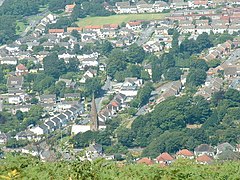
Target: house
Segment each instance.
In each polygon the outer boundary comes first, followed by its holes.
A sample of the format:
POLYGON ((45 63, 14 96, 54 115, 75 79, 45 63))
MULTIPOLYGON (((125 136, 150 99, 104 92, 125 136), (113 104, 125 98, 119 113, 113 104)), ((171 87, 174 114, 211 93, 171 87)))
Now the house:
POLYGON ((61 113, 61 114, 56 117, 60 120, 62 126, 66 126, 67 124, 68 118, 67 120, 67 115, 61 113))
POLYGON ((102 156, 103 154, 103 150, 102 145, 94 143, 92 145, 91 143, 87 149, 86 147, 86 155, 87 159, 92 160, 96 159, 97 158, 102 156))
POLYGON ((213 158, 207 155, 208 154, 202 154, 204 155, 200 155, 200 156, 196 158, 196 162, 200 164, 205 164, 203 165, 207 164, 211 164, 213 162, 213 158))
POLYGON ((14 90, 12 91, 17 90, 22 90, 23 82, 24 79, 23 76, 9 76, 7 80, 7 84, 8 90, 14 90))
POLYGON ((80 67, 83 69, 85 67, 97 67, 99 63, 97 59, 93 57, 89 57, 91 58, 86 58, 81 61, 81 63, 80 67))
POLYGON ((218 155, 226 151, 232 151, 232 153, 235 149, 232 145, 227 142, 220 144, 216 147, 217 152, 217 156, 218 155))
POLYGON ((135 97, 137 94, 138 90, 142 85, 142 79, 132 78, 125 78, 125 80, 122 85, 119 92, 122 94, 126 95, 128 97, 135 97))
POLYGON ((0 145, 8 143, 7 142, 8 138, 7 134, 3 133, 0 132, 0 145))
POLYGON ((37 137, 36 136, 32 131, 28 130, 26 131, 24 131, 17 133, 15 137, 17 141, 20 140, 33 140, 37 137))
POLYGON ((166 152, 165 152, 161 154, 156 158, 157 163, 164 164, 168 165, 171 164, 174 159, 171 155, 166 152))
POLYGON ((131 29, 129 30, 137 31, 141 29, 141 22, 139 21, 132 21, 134 22, 129 22, 126 24, 126 28, 131 29))
POLYGON ((213 147, 207 144, 202 144, 198 146, 194 149, 194 154, 196 157, 201 156, 205 154, 209 156, 214 157, 215 153, 215 151, 213 147))
POLYGON ((46 125, 50 133, 51 132, 52 132, 56 130, 57 128, 54 123, 50 120, 47 121, 43 124, 46 125))
POLYGON ((65 93, 64 95, 64 99, 68 101, 71 100, 80 100, 80 96, 81 98, 80 93, 65 93))
POLYGON ((18 59, 15 57, 11 56, 7 56, 0 59, 0 64, 17 65, 18 59))
POLYGON ((150 13, 155 11, 153 7, 153 4, 149 4, 144 1, 145 0, 140 0, 136 5, 138 13, 150 13))
POLYGON ((63 82, 65 83, 67 88, 75 88, 76 84, 76 82, 75 82, 71 79, 69 79, 59 78, 58 82, 62 81, 63 82))
POLYGON ((239 74, 238 70, 236 66, 229 66, 225 68, 224 69, 224 75, 226 78, 237 77, 239 74))
POLYGON ((16 66, 15 76, 16 74, 16 76, 20 76, 24 75, 28 73, 28 69, 22 64, 20 64, 16 66))
POLYGON ((81 27, 67 27, 67 32, 70 33, 73 31, 75 31, 82 32, 83 28, 81 27))
POLYGON ((69 4, 65 6, 65 12, 68 13, 72 13, 74 8, 76 5, 77 4, 69 4))
POLYGON ((117 12, 115 13, 124 14, 122 13, 126 14, 131 13, 131 9, 130 2, 128 1, 124 1, 126 2, 116 2, 115 5, 117 9, 117 12))
POLYGON ((47 95, 41 95, 40 98, 40 102, 44 103, 48 103, 48 104, 52 103, 56 103, 56 94, 51 94, 47 95))
POLYGON ((94 70, 90 68, 91 69, 89 69, 85 72, 83 76, 80 80, 80 83, 85 83, 87 79, 89 79, 95 77, 97 74, 97 70, 94 70))
POLYGON ((153 8, 155 11, 156 12, 163 12, 165 10, 169 10, 170 8, 170 6, 164 1, 155 1, 154 5, 153 3, 153 8))
POLYGON ((56 128, 56 129, 60 129, 62 126, 62 124, 59 118, 57 117, 52 118, 51 120, 54 124, 56 128))
POLYGON ((57 34, 62 35, 64 33, 64 29, 49 29, 48 32, 50 34, 57 34))
POLYGON ((181 150, 176 153, 176 157, 177 159, 181 158, 194 159, 194 154, 190 151, 187 149, 183 149, 181 150))
POLYGON ((30 128, 29 131, 30 131, 37 135, 38 136, 43 135, 48 133, 48 127, 46 125, 42 124, 42 125, 30 128))
POLYGON ((145 157, 143 158, 142 158, 136 162, 138 163, 136 164, 140 164, 151 165, 155 163, 149 158, 145 157))

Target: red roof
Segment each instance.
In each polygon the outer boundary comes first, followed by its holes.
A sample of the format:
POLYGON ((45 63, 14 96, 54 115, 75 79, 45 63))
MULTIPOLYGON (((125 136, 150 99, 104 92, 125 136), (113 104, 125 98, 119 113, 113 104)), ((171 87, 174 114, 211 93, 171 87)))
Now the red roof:
POLYGON ((184 150, 179 150, 181 151, 177 152, 177 155, 190 156, 194 156, 194 154, 190 151, 186 149, 182 149, 184 150))
POLYGON ((156 158, 157 160, 158 161, 170 161, 174 159, 171 155, 166 152, 165 152, 161 154, 156 158))
POLYGON ((205 154, 200 156, 196 159, 198 162, 209 162, 213 161, 213 159, 207 155, 205 154))
POLYGON ((106 24, 102 26, 104 27, 103 28, 116 29, 118 28, 118 24, 106 24))
POLYGON ((65 9, 72 9, 77 5, 73 4, 68 5, 64 6, 67 8, 65 9))
POLYGON ((116 101, 112 101, 111 104, 116 107, 120 106, 119 105, 116 101))
POLYGON ((67 32, 72 32, 74 30, 78 31, 82 31, 83 28, 81 27, 68 27, 67 30, 67 32))
POLYGON ((98 25, 93 26, 89 25, 91 26, 85 26, 85 29, 101 29, 101 26, 96 26, 98 25))
POLYGON ((27 68, 22 64, 18 64, 20 65, 16 66, 16 69, 21 70, 27 70, 27 68))
POLYGON ((49 33, 64 33, 64 29, 49 29, 49 33))
POLYGON ((153 164, 153 161, 151 159, 144 157, 146 158, 143 158, 137 161, 138 164, 142 164, 151 165, 153 164))
POLYGON ((128 22, 129 26, 137 26, 141 24, 141 23, 137 21, 135 22, 128 22))

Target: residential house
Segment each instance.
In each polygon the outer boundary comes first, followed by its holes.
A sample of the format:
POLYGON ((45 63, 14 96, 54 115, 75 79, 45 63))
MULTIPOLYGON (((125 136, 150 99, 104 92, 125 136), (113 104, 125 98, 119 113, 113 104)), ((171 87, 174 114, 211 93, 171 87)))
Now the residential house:
POLYGON ((226 151, 232 151, 232 153, 235 149, 232 145, 227 142, 220 144, 216 147, 217 153, 216 154, 217 156, 220 155, 220 154, 225 152, 226 151))
POLYGON ((15 75, 18 76, 26 75, 28 73, 28 69, 22 64, 20 64, 16 66, 16 68, 15 75))
POLYGON ((207 155, 208 154, 202 154, 204 155, 200 155, 200 156, 196 158, 196 162, 200 164, 204 164, 204 165, 213 163, 213 158, 207 155))
POLYGON ((40 102, 49 104, 54 103, 52 104, 56 103, 57 98, 56 100, 56 94, 50 94, 48 95, 41 95, 40 98, 40 102))
POLYGON ((138 13, 151 13, 155 11, 153 7, 153 4, 149 4, 144 1, 145 0, 141 0, 136 4, 138 13))
POLYGON ((142 158, 136 162, 138 163, 136 164, 140 164, 151 165, 155 163, 149 158, 145 157, 143 158, 142 158))
POLYGON ((18 59, 16 57, 12 56, 5 56, 7 57, 2 57, 0 60, 0 64, 15 65, 17 65, 18 59))
POLYGON ((103 154, 103 150, 102 145, 94 143, 92 145, 91 143, 87 149, 86 147, 86 155, 87 159, 92 160, 93 160, 102 156, 103 154))
POLYGON ((127 28, 134 31, 139 31, 141 28, 141 22, 139 21, 135 21, 133 22, 129 22, 126 24, 126 28, 127 28))
POLYGON ((80 83, 85 83, 87 79, 89 79, 95 77, 97 75, 97 71, 90 68, 91 69, 89 69, 85 72, 83 76, 80 80, 80 83))
POLYGON ((200 34, 199 35, 205 32, 208 34, 210 34, 212 30, 212 27, 209 25, 205 26, 200 26, 196 27, 196 34, 200 34))
POLYGON ((83 28, 81 27, 67 27, 67 32, 70 33, 73 31, 78 31, 79 33, 82 32, 83 28))
POLYGON ((81 65, 80 63, 80 68, 83 69, 85 68, 83 67, 97 67, 99 63, 97 59, 93 57, 89 57, 91 58, 86 58, 80 61, 81 65))
POLYGON ((20 140, 32 140, 36 139, 36 136, 32 131, 28 130, 26 131, 24 131, 17 133, 15 137, 17 141, 20 140))
POLYGON ((194 149, 194 154, 196 157, 201 156, 205 154, 209 156, 214 157, 215 153, 215 151, 213 147, 207 144, 202 144, 198 146, 194 149))
POLYGON ((75 100, 80 100, 80 93, 65 93, 64 95, 64 99, 68 101, 69 101, 72 100, 70 101, 75 100))
POLYGON ((8 137, 6 133, 1 133, 0 131, 0 145, 5 144, 7 143, 8 139, 8 137))
POLYGON ((46 125, 48 129, 49 132, 52 132, 56 130, 57 128, 54 123, 50 120, 47 121, 43 124, 46 125))
POLYGON ((30 128, 29 131, 30 131, 39 136, 46 134, 48 134, 48 126, 47 126, 44 124, 42 124, 42 125, 30 128))
POLYGON ((157 163, 162 164, 170 165, 173 161, 174 159, 171 155, 166 152, 165 152, 161 154, 156 158, 157 163))
POLYGON ((227 78, 237 77, 240 73, 239 74, 238 70, 236 66, 227 66, 229 67, 224 68, 224 76, 227 78))
POLYGON ((128 14, 132 12, 132 9, 130 8, 132 8, 129 1, 124 1, 126 2, 116 2, 115 5, 117 9, 116 13, 123 14, 128 14))
POLYGON ((228 29, 226 25, 211 25, 212 27, 212 32, 215 34, 223 34, 226 30, 227 32, 227 28, 228 29))
POLYGON ((53 125, 57 128, 55 129, 60 129, 62 126, 62 124, 59 118, 57 117, 52 118, 51 121, 55 124, 53 125))
POLYGON ((63 82, 65 83, 67 88, 75 88, 76 86, 76 82, 75 82, 71 79, 69 79, 59 78, 58 82, 62 81, 63 82))
POLYGON ((48 32, 50 34, 63 35, 64 31, 64 29, 49 29, 48 32))
POLYGON ((77 4, 69 4, 65 6, 65 12, 68 13, 72 13, 74 8, 76 5, 77 4))
POLYGON ((68 116, 62 113, 56 117, 60 120, 61 124, 63 127, 67 125, 68 118, 67 120, 68 116))
POLYGON ((176 153, 176 157, 177 159, 181 158, 194 159, 194 154, 190 151, 187 149, 183 149, 181 150, 176 153))
POLYGON ((156 12, 163 12, 165 10, 170 10, 170 6, 168 5, 169 4, 164 1, 155 1, 154 5, 153 3, 153 8, 155 11, 156 12))

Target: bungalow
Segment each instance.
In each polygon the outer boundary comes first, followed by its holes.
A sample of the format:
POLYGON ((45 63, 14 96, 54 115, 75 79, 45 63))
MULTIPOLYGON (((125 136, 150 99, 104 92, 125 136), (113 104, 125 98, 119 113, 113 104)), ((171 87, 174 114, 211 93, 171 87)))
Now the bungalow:
POLYGON ((215 151, 213 147, 207 144, 202 144, 198 146, 194 149, 194 154, 196 157, 201 156, 205 154, 209 156, 214 157, 215 153, 215 151))
POLYGON ((145 157, 137 161, 137 164, 140 164, 151 165, 155 163, 149 158, 145 157))
POLYGON ((8 90, 11 90, 9 91, 14 90, 12 91, 18 90, 22 90, 23 82, 24 79, 23 76, 9 76, 7 80, 7 84, 8 90))
POLYGON ((141 22, 137 21, 133 21, 135 22, 129 22, 126 24, 126 28, 131 29, 129 30, 137 31, 141 29, 141 22))
POLYGON ((81 66, 80 64, 81 69, 84 69, 86 67, 97 67, 99 63, 98 62, 96 58, 92 57, 93 58, 89 57, 91 58, 85 58, 82 60, 81 61, 81 66))
POLYGON ((235 149, 232 145, 227 142, 220 144, 216 147, 217 152, 216 155, 218 156, 220 154, 225 152, 226 151, 232 151, 232 153, 235 149))
POLYGON ((200 155, 200 156, 196 158, 196 162, 200 164, 205 164, 203 165, 207 164, 211 164, 213 162, 213 158, 207 155, 208 154, 202 154, 204 155, 200 155))
POLYGON ((67 120, 67 115, 66 115, 62 113, 63 114, 58 115, 57 117, 60 121, 62 126, 66 126, 67 124, 68 118, 67 120))
POLYGON ((20 64, 16 66, 15 76, 16 74, 16 76, 20 76, 24 75, 28 73, 28 69, 22 64, 20 64))
POLYGON ((170 165, 174 159, 171 155, 166 152, 165 152, 161 154, 156 158, 156 162, 162 164, 170 165))
POLYGON ((182 158, 194 159, 194 154, 190 151, 186 149, 183 149, 181 150, 176 153, 176 157, 177 159, 182 158))

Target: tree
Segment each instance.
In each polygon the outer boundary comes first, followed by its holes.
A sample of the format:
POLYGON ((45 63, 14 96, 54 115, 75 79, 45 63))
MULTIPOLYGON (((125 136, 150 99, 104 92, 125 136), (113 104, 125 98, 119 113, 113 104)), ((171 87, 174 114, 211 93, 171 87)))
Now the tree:
POLYGON ((195 68, 201 69, 205 71, 207 71, 209 68, 205 60, 201 59, 193 59, 191 62, 190 67, 194 68, 197 69, 195 68))
POLYGON ((101 89, 101 82, 100 78, 96 77, 92 77, 94 78, 90 78, 86 80, 85 85, 85 94, 86 96, 90 96, 93 94, 91 93, 99 94, 99 93, 101 89))
POLYGON ((23 112, 19 110, 16 111, 16 116, 19 121, 22 121, 24 117, 23 112))
POLYGON ((44 72, 48 75, 49 75, 57 79, 63 74, 66 73, 66 67, 65 62, 61 59, 59 59, 57 54, 55 53, 53 53, 47 56, 43 59, 44 72))
POLYGON ((152 78, 153 82, 158 82, 161 78, 161 74, 162 76, 163 71, 160 60, 156 57, 158 56, 151 55, 149 59, 151 61, 152 71, 152 78))
POLYGON ((177 81, 175 80, 180 80, 182 74, 182 70, 181 72, 180 68, 174 67, 170 68, 165 72, 167 73, 164 73, 164 77, 166 80, 177 81))
POLYGON ((73 30, 71 33, 72 36, 76 38, 78 39, 76 40, 80 40, 81 38, 81 37, 77 30, 73 30))
POLYGON ((133 63, 140 63, 144 60, 145 56, 145 52, 142 47, 141 47, 136 44, 134 44, 130 46, 127 52, 127 58, 128 62, 133 63))
POLYGON ((210 40, 208 33, 205 32, 201 34, 197 37, 196 41, 198 44, 198 46, 200 50, 201 51, 207 48, 209 48, 213 46, 213 44, 210 40))
POLYGON ((66 64, 67 68, 67 71, 70 72, 78 72, 79 71, 79 67, 80 63, 78 59, 76 58, 71 58, 70 57, 69 62, 70 63, 66 64))
POLYGON ((131 147, 133 146, 133 141, 134 137, 133 133, 130 129, 124 128, 120 129, 117 133, 118 141, 119 142, 124 146, 131 147))
POLYGON ((114 49, 110 54, 107 61, 107 74, 112 77, 114 76, 117 71, 121 71, 125 70, 127 66, 126 61, 126 57, 124 53, 120 50, 118 49, 114 49))
POLYGON ((145 81, 147 81, 151 79, 149 73, 147 71, 143 70, 141 72, 141 77, 139 77, 145 81))
POLYGON ((106 55, 107 55, 111 52, 113 48, 112 44, 108 41, 106 41, 106 40, 102 42, 100 46, 101 54, 106 55))
POLYGON ((205 71, 201 69, 191 69, 187 77, 187 85, 190 86, 198 86, 204 83, 206 79, 207 75, 205 71))

